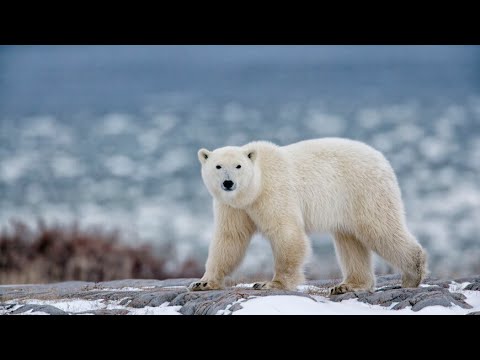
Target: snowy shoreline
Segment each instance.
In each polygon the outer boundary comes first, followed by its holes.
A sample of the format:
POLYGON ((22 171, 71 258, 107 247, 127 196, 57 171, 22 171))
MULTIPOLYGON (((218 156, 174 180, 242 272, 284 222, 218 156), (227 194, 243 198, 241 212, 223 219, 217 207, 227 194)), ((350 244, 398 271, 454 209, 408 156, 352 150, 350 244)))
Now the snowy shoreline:
POLYGON ((252 284, 240 284, 224 290, 201 292, 189 292, 186 287, 193 279, 145 280, 122 280, 98 283, 82 282, 69 282, 39 285, 0 285, 0 315, 165 315, 190 315, 194 314, 231 315, 245 315, 268 314, 288 315, 292 314, 305 315, 355 314, 362 315, 453 315, 480 314, 480 275, 461 279, 449 280, 428 279, 418 289, 404 289, 399 286, 400 279, 399 275, 378 276, 376 292, 359 292, 327 297, 327 289, 337 280, 312 280, 292 291, 269 290, 259 291, 251 289, 252 284))

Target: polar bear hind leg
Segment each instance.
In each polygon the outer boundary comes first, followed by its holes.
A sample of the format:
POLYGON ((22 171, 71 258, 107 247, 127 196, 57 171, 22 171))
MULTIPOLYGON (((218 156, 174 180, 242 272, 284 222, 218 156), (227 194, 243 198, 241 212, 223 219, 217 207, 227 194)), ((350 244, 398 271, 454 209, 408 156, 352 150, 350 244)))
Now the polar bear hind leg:
POLYGON ((425 276, 427 271, 427 259, 425 251, 406 227, 397 224, 397 226, 389 227, 399 229, 391 234, 382 233, 381 231, 369 231, 363 234, 363 243, 370 247, 374 251, 391 264, 399 269, 403 272, 402 281, 402 287, 411 288, 418 287, 425 276))
POLYGON ((337 232, 334 234, 335 242, 335 249, 341 268, 343 276, 342 283, 330 289, 330 295, 336 295, 352 291, 371 290, 375 287, 375 278, 372 261, 372 252, 353 235, 342 232, 337 232))

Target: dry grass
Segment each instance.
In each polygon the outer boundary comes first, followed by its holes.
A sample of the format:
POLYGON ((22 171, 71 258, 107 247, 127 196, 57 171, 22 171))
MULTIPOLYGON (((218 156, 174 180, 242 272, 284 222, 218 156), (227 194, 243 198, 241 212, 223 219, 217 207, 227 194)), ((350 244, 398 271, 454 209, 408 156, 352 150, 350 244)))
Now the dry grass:
POLYGON ((174 252, 171 246, 167 246, 159 252, 162 256, 154 256, 151 247, 145 246, 135 248, 119 242, 119 233, 115 231, 106 232, 97 228, 87 229, 82 229, 75 224, 69 226, 47 225, 40 220, 36 227, 30 227, 21 222, 12 222, 11 230, 3 229, 0 233, 0 284, 25 283, 42 283, 74 280, 91 281, 95 282, 129 278, 158 279, 177 277, 200 277, 203 272, 203 265, 190 258, 177 266, 175 270, 167 270, 167 263, 174 258, 174 252))

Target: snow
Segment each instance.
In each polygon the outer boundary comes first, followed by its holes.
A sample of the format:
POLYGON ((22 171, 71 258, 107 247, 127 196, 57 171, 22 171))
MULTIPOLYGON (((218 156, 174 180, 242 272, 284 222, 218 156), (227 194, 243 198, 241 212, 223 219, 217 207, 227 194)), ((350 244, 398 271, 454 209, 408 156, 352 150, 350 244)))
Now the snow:
POLYGON ((35 160, 34 154, 19 154, 3 160, 0 165, 0 182, 12 183, 16 181, 22 177, 27 172, 31 165, 35 160))
POLYGON ((305 121, 306 125, 310 130, 316 134, 323 136, 334 136, 342 134, 345 130, 346 126, 345 120, 341 117, 336 115, 323 113, 320 111, 313 109, 309 111, 309 112, 305 121))
POLYGON ((464 290, 466 286, 470 284, 469 282, 458 283, 454 281, 453 280, 449 286, 449 291, 452 292, 462 292, 462 290, 464 290))
MULTIPOLYGON (((253 296, 248 299, 243 299, 228 306, 226 310, 220 310, 216 315, 227 315, 232 312, 228 310, 235 304, 242 301, 242 309, 234 312, 233 315, 345 315, 349 315, 353 314, 358 315, 462 315, 476 311, 480 311, 480 292, 474 291, 464 290, 469 283, 468 282, 460 283, 452 282, 449 289, 452 292, 459 292, 466 296, 466 302, 474 307, 471 309, 464 309, 455 305, 450 307, 436 306, 430 306, 416 312, 411 310, 411 306, 400 310, 391 310, 397 304, 395 303, 388 307, 363 303, 355 299, 345 300, 341 302, 332 302, 325 295, 325 289, 310 285, 301 285, 297 287, 298 291, 309 294, 313 299, 301 296, 281 295, 258 297, 253 296)), ((242 283, 235 286, 239 288, 251 288, 254 284, 242 283)), ((434 285, 423 284, 422 287, 429 287, 434 285)))
POLYGON ((254 283, 238 283, 240 284, 236 284, 235 287, 240 288, 253 288, 254 283))
POLYGON ((115 305, 110 305, 106 304, 103 300, 91 300, 73 299, 56 301, 54 300, 36 300, 32 299, 25 302, 26 304, 43 305, 50 305, 55 307, 63 311, 68 312, 79 313, 77 312, 91 311, 103 309, 111 309, 116 308, 115 305))
POLYGON ((122 134, 127 133, 134 128, 131 117, 128 114, 112 113, 105 116, 102 124, 98 129, 98 133, 101 135, 106 135, 113 136, 122 134))
POLYGON ((108 169, 114 176, 128 176, 133 173, 135 169, 135 165, 133 161, 129 157, 122 155, 115 155, 105 158, 104 164, 108 169))
POLYGON ((182 307, 180 306, 168 306, 168 303, 165 303, 158 307, 150 307, 148 306, 143 308, 133 309, 128 309, 130 310, 128 314, 129 315, 182 315, 177 311, 182 307))
POLYGON ((473 291, 462 291, 467 298, 467 302, 473 306, 473 309, 464 309, 455 305, 450 307, 436 306, 430 306, 416 312, 412 311, 410 307, 399 310, 390 310, 397 303, 393 303, 390 307, 385 307, 378 305, 372 305, 360 302, 355 299, 345 300, 341 302, 333 302, 322 296, 313 296, 314 300, 306 297, 282 295, 261 297, 254 297, 242 303, 242 308, 232 314, 235 315, 463 315, 475 311, 480 311, 480 293, 473 291))
POLYGON ((33 311, 33 309, 32 309, 30 310, 29 310, 23 313, 19 314, 20 315, 49 315, 49 314, 44 312, 38 311, 33 311))
MULTIPOLYGON (((346 314, 368 314, 372 313, 372 308, 364 305, 355 300, 346 300, 341 303, 337 303, 321 300, 316 301, 306 297, 298 296, 279 295, 275 296, 270 296, 254 298, 247 301, 242 304, 243 309, 236 311, 233 315, 323 315, 346 314)), ((392 311, 383 310, 384 313, 389 313, 392 311)))
POLYGON ((192 154, 180 146, 172 149, 167 150, 158 161, 156 165, 156 170, 158 175, 165 174, 172 174, 187 167, 191 166, 191 160, 192 154), (174 161, 171 160, 174 159, 174 161))
MULTIPOLYGON (((127 310, 129 315, 181 315, 178 311, 182 306, 169 306, 168 302, 163 303, 158 307, 153 307, 133 308, 119 304, 123 299, 114 301, 94 300, 73 299, 65 300, 44 300, 32 299, 23 302, 8 310, 2 309, 0 306, 0 315, 10 313, 19 308, 24 304, 45 305, 50 305, 69 313, 85 313, 85 315, 93 314, 92 312, 96 310, 127 310)), ((20 314, 23 315, 49 315, 43 312, 34 311, 32 309, 20 314)))
POLYGON ((152 131, 153 132, 148 132, 140 133, 137 137, 137 141, 140 146, 145 154, 150 154, 154 152, 156 150, 160 143, 160 137, 156 132, 152 131))
POLYGON ((21 139, 24 140, 39 140, 43 139, 61 146, 68 146, 72 144, 73 140, 73 135, 71 130, 66 126, 59 123, 54 116, 47 115, 45 116, 37 116, 25 119, 24 120, 24 124, 30 124, 22 130, 21 139))
POLYGON ((69 155, 65 154, 61 154, 54 157, 51 161, 51 165, 54 175, 58 177, 73 177, 81 175, 84 173, 84 168, 77 159, 69 155))

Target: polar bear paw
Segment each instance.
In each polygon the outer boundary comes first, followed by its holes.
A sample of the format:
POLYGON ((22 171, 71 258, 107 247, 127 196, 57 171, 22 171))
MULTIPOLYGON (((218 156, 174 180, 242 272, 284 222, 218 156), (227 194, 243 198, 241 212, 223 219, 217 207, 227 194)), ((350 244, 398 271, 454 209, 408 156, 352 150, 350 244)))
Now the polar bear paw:
POLYGON ((217 283, 210 281, 197 281, 199 282, 194 282, 189 285, 188 290, 193 291, 202 291, 215 290, 222 289, 222 286, 221 286, 217 283))
POLYGON ((268 281, 266 282, 258 282, 253 285, 253 289, 256 290, 276 289, 285 289, 285 285, 284 287, 280 282, 276 281, 268 281))
POLYGON ((329 294, 332 295, 337 295, 346 294, 344 293, 355 291, 355 289, 351 286, 347 284, 339 284, 339 285, 332 287, 329 290, 329 294))
POLYGON ((360 291, 361 292, 365 291, 370 292, 375 292, 374 281, 371 282, 368 282, 364 284, 356 284, 342 283, 336 286, 332 287, 328 290, 329 295, 339 295, 344 294, 350 292, 356 292, 360 291))

